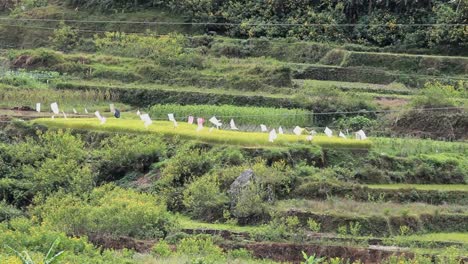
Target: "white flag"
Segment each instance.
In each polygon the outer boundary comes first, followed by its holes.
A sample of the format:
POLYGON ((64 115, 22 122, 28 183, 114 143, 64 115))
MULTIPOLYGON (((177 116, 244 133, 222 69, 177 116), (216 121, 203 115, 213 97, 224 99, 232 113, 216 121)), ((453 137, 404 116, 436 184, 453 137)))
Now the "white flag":
POLYGON ((106 122, 106 118, 102 116, 101 115, 98 110, 97 112, 96 110, 95 115, 98 119, 99 119, 101 124, 107 123, 106 122))
POLYGON ((298 126, 296 126, 293 131, 293 133, 297 135, 298 136, 302 134, 303 129, 298 126))
POLYGON ((173 121, 174 123, 175 119, 174 114, 170 113, 172 114, 168 114, 168 117, 169 121, 173 121))
POLYGON ((74 107, 73 109, 73 113, 76 114, 77 114, 77 111, 74 107))
POLYGON ((188 119, 188 124, 193 124, 194 120, 194 117, 193 116, 189 116, 188 119))
POLYGON ((99 111, 97 111, 96 110, 95 115, 100 121, 103 117, 100 115, 99 111))
POLYGON ((360 140, 364 140, 368 138, 367 137, 364 131, 363 130, 359 130, 356 134, 356 139, 360 140))
POLYGON ((198 124, 196 131, 198 132, 202 130, 203 128, 203 123, 206 121, 202 118, 197 118, 197 126, 198 124))
POLYGON ((37 112, 41 112, 41 103, 36 103, 36 110, 37 112))
POLYGON ((62 113, 65 119, 67 119, 67 116, 63 110, 62 113))
POLYGON ((346 139, 346 138, 345 134, 340 131, 339 133, 339 137, 346 139))
POLYGON ((266 126, 262 124, 259 126, 261 127, 261 131, 263 132, 267 132, 268 130, 266 126))
POLYGON ((152 121, 149 115, 150 114, 141 114, 140 117, 143 122, 144 120, 144 124, 146 128, 147 127, 152 124, 152 121))
POLYGON ((310 135, 306 137, 307 142, 308 141, 312 141, 313 140, 313 136, 311 135, 310 135))
POLYGON ((139 116, 141 116, 141 114, 140 110, 137 110, 136 114, 139 116))
POLYGON ((269 142, 275 142, 273 141, 277 138, 277 134, 275 129, 274 129, 270 131, 269 136, 269 142))
POLYGON ((327 127, 326 127, 324 131, 324 132, 328 137, 332 137, 333 133, 332 130, 327 127))
POLYGON ((86 107, 84 110, 87 115, 88 113, 88 111, 86 107))
POLYGON ((53 112, 53 113, 57 115, 58 113, 59 115, 59 108, 57 103, 55 102, 51 104, 51 109, 53 112))
POLYGON ((115 108, 114 104, 110 104, 109 106, 110 108, 110 112, 114 114, 115 112, 115 108))
POLYGON ((281 126, 280 126, 278 130, 279 134, 284 134, 284 132, 281 126))
POLYGON ((234 130, 238 130, 238 128, 237 128, 233 119, 231 119, 230 124, 231 129, 234 130))
POLYGON ((214 116, 208 120, 218 128, 223 124, 214 116))

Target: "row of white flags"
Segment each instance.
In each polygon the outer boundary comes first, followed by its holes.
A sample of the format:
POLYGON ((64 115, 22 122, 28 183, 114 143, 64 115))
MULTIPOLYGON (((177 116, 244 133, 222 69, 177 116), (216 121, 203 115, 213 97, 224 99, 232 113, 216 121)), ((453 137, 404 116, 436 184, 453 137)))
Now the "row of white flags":
MULTIPOLYGON (((276 129, 272 129, 269 133, 269 141, 274 142, 278 138, 278 134, 282 135, 284 132, 283 128, 280 126, 277 134, 276 129)), ((136 115, 140 116, 141 120, 145 122, 145 128, 152 123, 152 122, 148 114, 143 114, 138 110, 136 115)), ((222 126, 222 122, 214 116, 209 119, 209 120, 214 126, 210 128, 210 133, 215 126, 218 129, 222 126)), ((203 125, 206 119, 198 117, 197 120, 197 132, 203 129, 203 125)), ((363 140, 368 138, 363 130, 359 130, 356 134, 356 139, 363 140)), ((298 136, 303 135, 304 128, 297 126, 293 129, 293 133, 298 136)), ((173 113, 168 114, 168 121, 173 122, 175 128, 178 127, 178 124, 173 113)), ((238 130, 234 120, 230 119, 229 125, 231 130, 238 130)), ((310 142, 317 133, 313 129, 306 138, 310 142)), ((330 128, 326 127, 324 133, 329 137, 333 137, 333 132, 330 128)), ((195 116, 190 116, 187 118, 188 124, 193 124, 195 120, 195 116)), ((260 128, 262 132, 268 132, 268 129, 266 125, 262 124, 261 123, 260 128)), ((345 134, 341 130, 338 136, 345 139, 347 138, 345 134)))
MULTIPOLYGON (((277 133, 275 128, 269 132, 269 141, 274 142, 278 138, 278 134, 282 135, 284 132, 283 128, 280 126, 277 133)), ((147 127, 153 123, 151 118, 150 118, 149 114, 142 114, 138 109, 137 114, 144 123, 144 126, 147 127)), ((218 130, 222 125, 221 121, 214 116, 209 119, 209 120, 218 130)), ((198 117, 197 120, 197 132, 202 130, 206 119, 198 117)), ((361 140, 367 139, 366 133, 362 130, 355 133, 356 139, 361 140)), ((50 105, 52 112, 56 115, 61 114, 57 103, 55 102, 50 105)), ((298 136, 303 135, 304 128, 297 126, 293 129, 293 133, 298 136)), ((98 110, 95 113, 96 118, 100 121, 101 124, 106 124, 106 118, 101 115, 98 110)), ((173 113, 169 113, 168 116, 169 121, 173 122, 175 128, 178 127, 178 124, 173 113)), ((313 130, 307 135, 306 140, 310 142, 317 133, 313 130)), ((238 129, 233 119, 231 119, 229 123, 231 130, 238 130, 238 129)), ((330 128, 326 127, 324 133, 329 137, 333 137, 333 132, 330 128)), ((268 129, 266 125, 260 123, 260 128, 261 132, 268 132, 268 129)), ((193 124, 196 118, 190 115, 187 120, 189 124, 193 124)), ((116 110, 114 104, 109 105, 111 113, 115 113, 116 110)), ((36 111, 39 112, 41 111, 41 104, 37 102, 36 107, 36 111)), ((345 139, 348 137, 344 134, 341 130, 338 135, 338 136, 345 139)), ((68 118, 67 117, 64 111, 62 111, 64 118, 68 118)), ((77 115, 77 110, 73 108, 73 112, 77 115)), ((88 114, 88 110, 86 108, 84 113, 88 114)), ((210 132, 212 131, 214 127, 210 127, 210 132)))

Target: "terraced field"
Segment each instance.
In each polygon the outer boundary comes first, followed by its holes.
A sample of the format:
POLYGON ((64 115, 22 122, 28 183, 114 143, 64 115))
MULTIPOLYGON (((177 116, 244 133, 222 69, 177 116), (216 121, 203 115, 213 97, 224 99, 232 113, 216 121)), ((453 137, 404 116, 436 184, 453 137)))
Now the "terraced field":
POLYGON ((45 259, 48 252, 64 250, 63 260, 68 263, 279 263, 438 263, 461 264, 468 256, 468 115, 468 57, 461 51, 454 57, 438 49, 425 48, 405 50, 397 45, 382 47, 353 43, 305 41, 291 38, 234 38, 223 33, 246 37, 242 30, 233 34, 234 26, 191 24, 186 18, 158 6, 152 11, 117 9, 109 13, 78 8, 72 9, 66 4, 46 0, 47 6, 25 7, 14 14, 0 13, 0 117, 0 244, 0 263, 20 263, 22 256, 14 252, 30 252, 34 259, 45 259), (206 119, 203 130, 187 123, 188 115, 206 119), (137 110, 149 114, 153 121, 147 127, 136 114, 137 110), (224 124, 217 130, 207 120, 214 115, 224 124), (369 138, 357 141, 355 133, 362 129, 369 138), (108 119, 103 125, 93 114, 96 110, 108 119), (278 134, 274 142, 269 142, 269 133, 273 128, 278 134), (117 119, 109 108, 110 103, 121 112, 117 119), (51 105, 58 102, 59 114, 52 114, 51 105), (326 126, 334 131, 332 138, 323 134, 326 126), (296 125, 304 129, 300 136, 292 133, 296 125), (232 130, 228 124, 233 118, 239 130, 232 130), (166 120, 172 112, 179 125, 166 120), (268 132, 260 132, 260 125, 266 125, 268 132), (36 103, 41 103, 41 111, 36 113, 36 103))

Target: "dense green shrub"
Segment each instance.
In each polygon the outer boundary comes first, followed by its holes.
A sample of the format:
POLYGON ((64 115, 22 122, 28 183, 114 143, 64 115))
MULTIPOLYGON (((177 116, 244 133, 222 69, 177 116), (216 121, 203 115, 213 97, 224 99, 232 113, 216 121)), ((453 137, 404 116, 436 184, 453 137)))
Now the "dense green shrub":
POLYGON ((5 245, 0 248, 0 263, 22 263, 18 258, 14 256, 10 250, 5 246, 9 246, 14 249, 20 252, 26 251, 37 263, 42 263, 38 260, 44 258, 54 241, 58 240, 59 242, 52 253, 55 254, 62 251, 64 252, 58 260, 64 263, 113 263, 122 264, 131 262, 131 258, 132 253, 121 253, 111 250, 100 250, 88 241, 86 237, 68 237, 65 233, 55 231, 43 225, 35 225, 31 220, 24 218, 16 218, 6 222, 0 223, 0 240, 5 245))
POLYGON ((161 238, 165 237, 177 228, 177 222, 176 218, 166 211, 161 202, 156 202, 156 197, 130 190, 126 190, 110 185, 106 185, 94 189, 89 195, 82 198, 68 194, 61 194, 50 197, 44 204, 35 208, 34 215, 46 226, 58 231, 64 232, 70 235, 107 236, 128 236, 138 238, 161 238))
POLYGON ((185 206, 193 217, 208 221, 216 220, 222 218, 225 205, 228 200, 226 194, 222 193, 219 186, 219 183, 216 176, 206 175, 192 181, 184 191, 184 199, 183 201, 185 206))
POLYGON ((70 51, 74 48, 77 43, 78 38, 77 37, 77 32, 62 22, 59 26, 61 26, 60 27, 54 30, 53 34, 50 38, 50 42, 51 41, 54 48, 58 50, 65 51, 65 52, 70 51))
POLYGON ((435 83, 426 83, 423 89, 421 89, 418 95, 414 97, 411 103, 415 108, 430 108, 449 107, 453 107, 457 105, 457 104, 454 98, 459 96, 459 91, 455 90, 453 86, 447 85, 443 85, 437 82, 435 83))
POLYGON ((141 135, 137 136, 127 135, 115 135, 104 139, 99 144, 98 148, 93 153, 93 157, 97 160, 96 164, 99 181, 107 181, 119 179, 128 171, 135 171, 144 172, 148 170, 151 164, 160 161, 164 159, 166 155, 167 149, 166 145, 161 138, 148 135, 147 136, 141 135))
POLYGON ((170 183, 175 186, 182 186, 194 179, 208 172, 213 166, 213 157, 207 155, 206 151, 199 149, 190 149, 190 147, 186 147, 180 149, 177 154, 168 161, 166 165, 162 171, 162 179, 166 182, 170 183))
POLYGON ((43 134, 39 133, 37 138, 28 137, 23 141, 9 145, 4 145, 0 163, 8 164, 8 174, 2 175, 0 179, 2 183, 0 186, 3 190, 1 197, 11 203, 22 205, 25 203, 30 203, 34 195, 38 201, 53 193, 61 190, 66 192, 78 194, 93 187, 94 177, 89 165, 84 163, 86 157, 86 153, 84 143, 79 136, 72 135, 69 131, 65 132, 60 130, 56 132, 47 132, 43 134))

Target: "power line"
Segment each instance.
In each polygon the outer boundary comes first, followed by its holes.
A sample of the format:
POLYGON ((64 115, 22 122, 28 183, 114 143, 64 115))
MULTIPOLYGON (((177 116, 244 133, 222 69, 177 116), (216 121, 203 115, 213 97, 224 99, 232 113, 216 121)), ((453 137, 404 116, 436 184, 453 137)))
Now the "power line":
MULTIPOLYGON (((167 21, 128 21, 106 20, 89 20, 67 19, 56 19, 34 18, 0 18, 0 20, 13 21, 19 21, 36 22, 40 21, 45 22, 58 22, 81 23, 106 24, 133 24, 156 25, 203 25, 226 26, 268 26, 266 27, 275 26, 303 26, 307 27, 322 26, 341 26, 345 27, 360 26, 388 26, 391 24, 377 23, 370 24, 348 23, 337 24, 327 23, 243 23, 221 22, 189 22, 167 21)), ((467 26, 468 24, 458 23, 412 23, 414 24, 406 23, 395 23, 390 26, 420 26, 424 27, 441 26, 467 26)))

